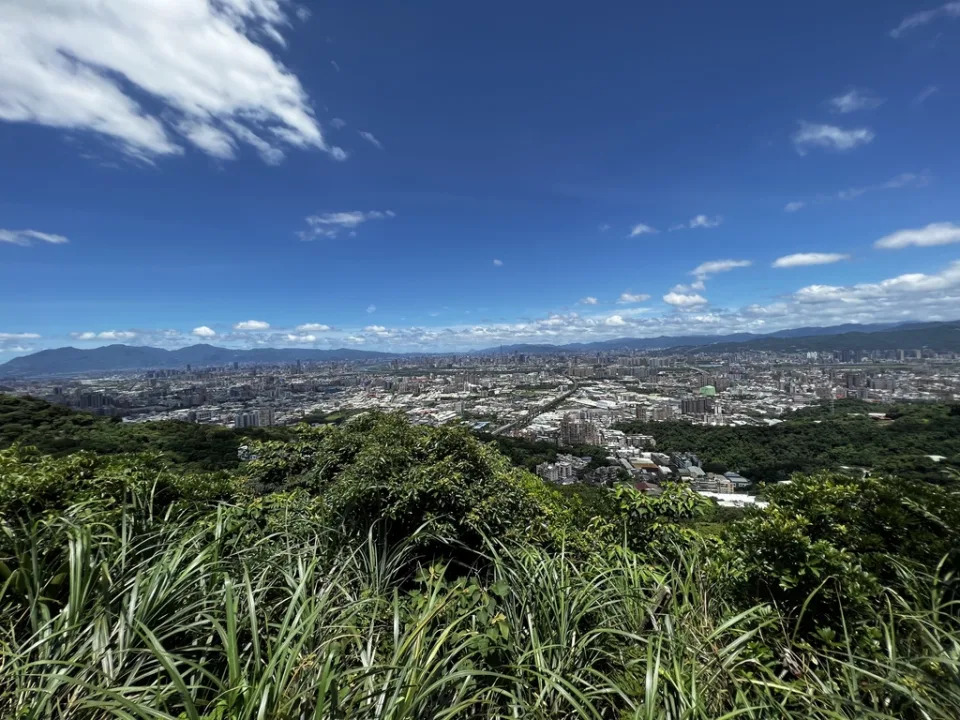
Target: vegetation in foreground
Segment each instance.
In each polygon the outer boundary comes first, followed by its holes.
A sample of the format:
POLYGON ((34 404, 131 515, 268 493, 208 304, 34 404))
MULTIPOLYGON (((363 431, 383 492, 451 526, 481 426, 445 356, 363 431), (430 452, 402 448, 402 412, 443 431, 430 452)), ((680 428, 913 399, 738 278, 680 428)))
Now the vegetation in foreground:
POLYGON ((955 478, 941 484, 821 473, 769 490, 771 506, 727 525, 719 539, 700 532, 713 508, 682 486, 650 498, 627 488, 587 494, 558 492, 461 429, 410 427, 399 417, 368 415, 326 428, 302 429, 291 439, 252 443, 253 459, 235 471, 204 473, 176 466, 162 456, 79 453, 58 458, 16 445, 0 454, 0 716, 18 718, 723 718, 956 718, 960 712, 960 632, 956 572, 960 505, 955 478))

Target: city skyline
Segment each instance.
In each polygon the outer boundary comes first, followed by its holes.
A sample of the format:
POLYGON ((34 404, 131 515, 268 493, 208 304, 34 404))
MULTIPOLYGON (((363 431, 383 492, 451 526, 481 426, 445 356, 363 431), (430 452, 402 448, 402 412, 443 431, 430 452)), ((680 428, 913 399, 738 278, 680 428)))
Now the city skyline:
POLYGON ((525 342, 558 344, 619 338, 773 331, 801 326, 958 319, 960 303, 960 220, 956 207, 960 153, 953 139, 960 95, 950 69, 960 62, 960 3, 871 3, 868 11, 815 1, 802 10, 747 2, 736 7, 642 8, 623 3, 585 12, 577 4, 488 7, 481 13, 440 3, 372 11, 336 1, 321 8, 296 3, 198 0, 62 4, 16 0, 5 9, 0 35, 10 55, 0 70, 0 145, 6 168, 0 187, 0 362, 50 347, 125 344, 176 347, 205 342, 226 347, 302 347, 443 352, 525 342))

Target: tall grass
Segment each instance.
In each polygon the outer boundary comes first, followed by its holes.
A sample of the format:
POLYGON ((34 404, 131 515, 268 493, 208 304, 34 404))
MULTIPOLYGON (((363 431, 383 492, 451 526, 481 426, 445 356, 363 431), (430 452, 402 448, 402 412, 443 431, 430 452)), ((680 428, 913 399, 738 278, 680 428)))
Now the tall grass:
POLYGON ((170 512, 156 517, 148 502, 130 500, 119 508, 83 503, 54 516, 4 527, 0 623, 0 718, 45 718, 241 718, 305 720, 309 718, 764 718, 960 718, 960 628, 954 603, 943 590, 942 573, 900 567, 902 591, 890 592, 870 631, 877 652, 868 653, 841 632, 811 647, 794 638, 794 622, 766 604, 743 609, 729 601, 709 567, 708 549, 694 547, 655 564, 619 546, 588 556, 489 542, 471 565, 418 557, 422 542, 383 548, 371 535, 346 545, 341 534, 321 528, 253 533, 230 507, 206 515, 170 512))

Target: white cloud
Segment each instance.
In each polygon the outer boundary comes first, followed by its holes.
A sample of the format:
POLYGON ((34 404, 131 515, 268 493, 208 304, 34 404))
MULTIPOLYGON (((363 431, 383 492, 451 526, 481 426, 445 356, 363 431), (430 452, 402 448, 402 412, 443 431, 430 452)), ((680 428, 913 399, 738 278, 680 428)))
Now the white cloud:
POLYGON ((493 265, 497 267, 500 267, 504 265, 503 261, 499 259, 494 259, 493 261, 493 265))
MULTIPOLYGON (((705 262, 696 267, 690 274, 696 276, 699 281, 702 281, 717 273, 727 272, 734 269, 751 266, 753 261, 745 260, 724 259, 705 262)), ((703 289, 701 287, 696 289, 703 289)))
POLYGON ((369 221, 395 217, 395 213, 391 210, 384 211, 351 211, 327 213, 309 216, 305 219, 309 228, 297 234, 304 241, 313 240, 320 237, 334 238, 344 232, 354 231, 362 224, 369 221))
POLYGON ((588 296, 583 298, 579 302, 580 304, 589 305, 597 305, 598 301, 596 297, 588 296))
POLYGON ((675 292, 671 292, 663 295, 663 302, 679 308, 688 308, 703 305, 707 303, 707 299, 698 294, 687 294, 675 292))
POLYGON ((312 343, 316 342, 316 336, 312 334, 286 334, 285 338, 288 342, 307 343, 312 343))
POLYGON ((629 237, 635 237, 640 235, 649 234, 656 234, 658 231, 654 228, 648 225, 642 223, 638 223, 632 227, 629 237))
POLYGON ((852 89, 843 94, 832 98, 828 101, 835 112, 845 114, 861 110, 873 109, 879 107, 885 100, 874 95, 868 91, 863 91, 856 89, 852 89))
POLYGON ((850 255, 846 254, 834 253, 807 252, 809 253, 797 253, 781 257, 777 259, 772 263, 772 267, 777 268, 787 268, 803 266, 830 264, 849 259, 850 255))
POLYGON ((0 65, 0 120, 31 123, 73 131, 89 131, 114 142, 127 155, 148 161, 156 157, 182 154, 185 142, 219 159, 233 158, 239 142, 253 145, 266 159, 282 157, 281 147, 323 150, 338 158, 346 154, 327 144, 312 109, 309 97, 296 76, 277 59, 274 49, 286 47, 283 34, 290 26, 283 0, 117 0, 108 1, 6 0, 0 24, 0 44, 4 49, 4 61, 0 65))
POLYGON ((626 326, 627 322, 619 315, 612 315, 604 319, 604 325, 617 327, 626 326))
POLYGON ((383 333, 387 331, 386 327, 379 325, 370 325, 363 328, 365 332, 379 333, 383 333))
POLYGON ((12 230, 0 229, 0 243, 8 243, 21 246, 30 246, 34 241, 38 241, 51 244, 64 244, 69 242, 67 238, 61 235, 46 233, 33 230, 12 230))
POLYGON ((347 122, 340 118, 336 117, 330 121, 330 126, 336 129, 341 129, 346 126, 347 122))
POLYGON ((371 304, 366 308, 366 312, 369 314, 376 312, 377 308, 375 304, 371 304))
POLYGON ((600 232, 605 232, 611 229, 611 225, 605 223, 598 226, 599 233, 600 232))
POLYGON ((799 130, 791 137, 797 152, 801 155, 805 155, 810 148, 819 148, 838 151, 849 151, 861 145, 870 143, 876 136, 870 128, 858 128, 846 129, 831 125, 810 123, 801 121, 799 130))
POLYGON ((960 261, 955 261, 946 268, 937 274, 909 273, 875 283, 862 283, 850 286, 813 285, 802 288, 793 295, 798 302, 818 304, 827 303, 854 304, 874 304, 875 310, 882 306, 876 303, 895 303, 920 294, 931 294, 960 288, 960 261))
POLYGON ((0 332, 0 341, 28 340, 31 339, 39 339, 42 335, 35 333, 18 333, 0 332))
POLYGON ((960 242, 960 226, 950 222, 932 223, 922 228, 901 230, 881 238, 874 243, 874 247, 884 249, 901 249, 909 246, 926 247, 950 244, 960 242))
POLYGON ((132 331, 123 331, 107 330, 109 331, 93 332, 89 331, 83 332, 75 332, 70 335, 75 339, 84 341, 95 340, 109 340, 114 341, 131 339, 137 337, 137 333, 132 331))
POLYGON ((296 326, 296 330, 300 332, 327 332, 332 329, 330 325, 318 323, 307 323, 296 326))
POLYGON ((805 202, 801 201, 793 201, 787 203, 784 207, 784 211, 790 213, 797 212, 805 206, 805 202))
POLYGON ((200 326, 193 329, 191 334, 198 337, 205 338, 211 338, 217 335, 216 331, 207 326, 200 326))
POLYGON ((939 92, 939 88, 933 84, 925 88, 912 99, 911 104, 917 106, 921 105, 932 96, 939 92))
POLYGON ((379 139, 371 133, 367 131, 360 131, 359 134, 362 138, 379 149, 383 149, 383 146, 379 139))
POLYGON ((620 296, 617 302, 620 304, 627 304, 640 303, 650 299, 650 294, 635 294, 628 292, 623 292, 620 296))
POLYGON ((890 31, 890 35, 895 38, 899 38, 906 30, 910 30, 927 24, 942 17, 960 17, 960 2, 953 1, 934 9, 918 12, 910 15, 904 18, 897 28, 890 31))
POLYGON ((692 229, 701 228, 714 228, 718 226, 722 223, 722 216, 707 217, 706 215, 700 214, 691 219, 688 227, 692 229))
POLYGON ((233 327, 234 330, 243 331, 262 331, 270 329, 270 324, 266 322, 257 320, 249 320, 236 323, 233 327))

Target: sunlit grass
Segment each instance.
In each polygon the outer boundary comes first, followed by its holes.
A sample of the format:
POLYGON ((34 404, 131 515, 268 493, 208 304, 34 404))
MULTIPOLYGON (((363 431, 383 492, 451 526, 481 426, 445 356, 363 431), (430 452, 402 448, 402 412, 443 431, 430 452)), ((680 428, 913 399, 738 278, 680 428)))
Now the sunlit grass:
POLYGON ((956 603, 945 590, 941 571, 899 567, 902 590, 888 593, 870 628, 875 650, 869 654, 845 632, 824 635, 815 647, 795 637, 795 621, 769 605, 741 608, 728 599, 710 565, 709 547, 693 546, 655 563, 619 546, 589 556, 490 541, 471 561, 419 557, 421 542, 384 548, 374 537, 344 544, 342 535, 322 528, 256 533, 230 507, 205 515, 173 512, 155 517, 149 498, 131 498, 120 507, 86 503, 26 524, 4 526, 0 623, 0 718, 45 718, 528 718, 960 718, 960 633, 956 603))

